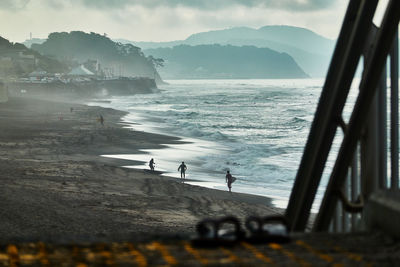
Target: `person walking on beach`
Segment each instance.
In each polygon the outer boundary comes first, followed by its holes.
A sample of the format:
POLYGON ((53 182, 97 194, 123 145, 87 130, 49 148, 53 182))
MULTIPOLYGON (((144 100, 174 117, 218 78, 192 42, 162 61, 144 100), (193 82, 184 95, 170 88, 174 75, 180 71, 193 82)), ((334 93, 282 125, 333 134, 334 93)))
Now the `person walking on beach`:
POLYGON ((233 176, 231 175, 229 170, 228 169, 226 176, 226 181, 229 191, 230 193, 231 191, 231 189, 233 181, 233 176))
POLYGON ((181 174, 181 178, 185 179, 185 173, 187 169, 187 167, 183 161, 179 167, 178 168, 178 172, 180 169, 181 174))
POLYGON ((102 126, 103 124, 104 126, 104 119, 102 115, 101 114, 99 120, 102 126))
POLYGON ((152 172, 153 170, 154 172, 155 163, 153 158, 152 157, 149 163, 149 166, 152 172))

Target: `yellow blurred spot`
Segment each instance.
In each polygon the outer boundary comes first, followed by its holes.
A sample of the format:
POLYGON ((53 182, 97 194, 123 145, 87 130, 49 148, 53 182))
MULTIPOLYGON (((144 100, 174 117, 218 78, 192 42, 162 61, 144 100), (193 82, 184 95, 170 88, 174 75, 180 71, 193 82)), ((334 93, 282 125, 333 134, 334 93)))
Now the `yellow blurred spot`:
POLYGON ((135 260, 140 267, 146 267, 147 265, 147 261, 143 254, 139 252, 139 251, 134 248, 133 244, 129 243, 127 245, 130 251, 130 254, 135 257, 135 260))
POLYGON ((185 250, 190 254, 197 260, 204 265, 209 264, 209 261, 201 256, 199 252, 192 247, 188 242, 185 242, 184 245, 185 250))
POLYGON ((11 256, 18 256, 18 250, 16 246, 14 245, 8 245, 7 250, 8 255, 11 256))
POLYGON ((9 257, 9 266, 13 267, 18 265, 19 259, 17 246, 11 244, 7 246, 7 253, 9 257))
MULTIPOLYGON (((322 253, 321 253, 313 248, 309 245, 303 241, 302 240, 298 240, 297 239, 296 244, 305 248, 310 252, 313 254, 314 254, 320 258, 321 259, 329 263, 333 263, 334 259, 329 255, 322 253)), ((333 266, 341 266, 341 264, 336 264, 333 266)))
POLYGON ((248 243, 244 242, 240 243, 247 249, 252 252, 254 256, 262 261, 269 263, 273 263, 272 259, 271 259, 260 252, 253 246, 248 243))
POLYGON ((228 257, 228 261, 231 262, 239 263, 241 262, 240 260, 234 253, 227 249, 222 247, 219 248, 224 252, 224 255, 225 253, 228 257))
POLYGON ((283 248, 280 244, 275 243, 271 243, 270 242, 269 247, 275 250, 279 251, 284 254, 289 258, 300 265, 301 266, 311 266, 311 264, 307 262, 302 259, 297 257, 296 255, 289 251, 283 248))
POLYGON ((160 251, 161 254, 164 259, 167 263, 171 265, 175 265, 178 263, 176 259, 171 255, 165 246, 158 242, 154 242, 147 246, 148 249, 152 250, 156 250, 160 251))

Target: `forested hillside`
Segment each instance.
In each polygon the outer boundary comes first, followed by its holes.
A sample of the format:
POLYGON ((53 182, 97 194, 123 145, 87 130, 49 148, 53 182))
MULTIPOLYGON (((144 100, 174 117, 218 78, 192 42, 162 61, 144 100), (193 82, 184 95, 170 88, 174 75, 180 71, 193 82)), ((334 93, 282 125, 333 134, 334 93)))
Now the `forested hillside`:
POLYGON ((60 73, 68 70, 67 65, 55 59, 44 56, 35 51, 28 48, 22 44, 18 43, 12 43, 5 39, 0 36, 0 78, 12 78, 24 76, 36 70, 40 69, 46 71, 50 73, 60 73))
MULTIPOLYGON (((166 47, 171 47, 184 44, 191 45, 215 44, 241 46, 255 46, 261 48, 269 48, 276 51, 289 54, 304 71, 312 77, 323 77, 326 75, 328 66, 334 49, 335 41, 326 38, 316 33, 304 28, 282 25, 269 25, 257 29, 246 27, 237 27, 226 29, 203 32, 193 34, 184 40, 165 42, 131 42, 132 44, 140 46, 143 49, 152 49, 166 47)), ((125 42, 129 42, 128 40, 120 40, 125 42)))
POLYGON ((103 69, 118 76, 142 76, 154 78, 161 80, 155 67, 156 63, 154 58, 150 57, 145 57, 140 48, 130 44, 123 44, 115 42, 105 36, 94 33, 87 33, 79 31, 74 31, 69 33, 65 32, 61 32, 51 33, 43 44, 32 44, 31 48, 39 52, 44 55, 48 55, 69 63, 74 62, 84 62, 88 60, 97 60, 103 69))

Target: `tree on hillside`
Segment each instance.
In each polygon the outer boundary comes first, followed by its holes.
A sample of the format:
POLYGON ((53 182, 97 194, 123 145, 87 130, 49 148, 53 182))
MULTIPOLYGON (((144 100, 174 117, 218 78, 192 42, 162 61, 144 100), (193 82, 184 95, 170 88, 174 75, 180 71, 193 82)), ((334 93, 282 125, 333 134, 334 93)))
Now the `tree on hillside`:
POLYGON ((163 63, 158 59, 150 59, 145 56, 139 47, 129 44, 116 43, 106 36, 91 32, 90 34, 80 31, 74 31, 69 33, 64 32, 52 33, 48 37, 47 41, 42 44, 32 44, 32 49, 36 50, 44 55, 53 55, 59 59, 71 62, 75 60, 81 63, 91 60, 98 60, 103 68, 113 70, 121 70, 118 72, 128 76, 143 76, 159 78, 156 67, 163 63))
POLYGON ((160 67, 164 67, 164 60, 161 58, 155 58, 151 55, 147 57, 148 61, 156 68, 160 67))

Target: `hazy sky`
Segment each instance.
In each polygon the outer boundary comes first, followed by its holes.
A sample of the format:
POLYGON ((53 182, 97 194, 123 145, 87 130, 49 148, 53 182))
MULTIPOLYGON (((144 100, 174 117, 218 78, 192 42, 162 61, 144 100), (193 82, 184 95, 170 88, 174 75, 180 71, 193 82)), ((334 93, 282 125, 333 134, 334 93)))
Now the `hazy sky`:
POLYGON ((333 39, 337 37, 348 2, 348 0, 0 0, 0 36, 15 42, 23 41, 29 38, 30 31, 36 38, 46 38, 50 32, 80 30, 87 32, 105 33, 112 38, 123 38, 135 41, 164 41, 184 39, 193 33, 217 29, 221 29, 239 26, 246 26, 256 28, 267 25, 290 25, 308 28, 326 37, 333 39))

